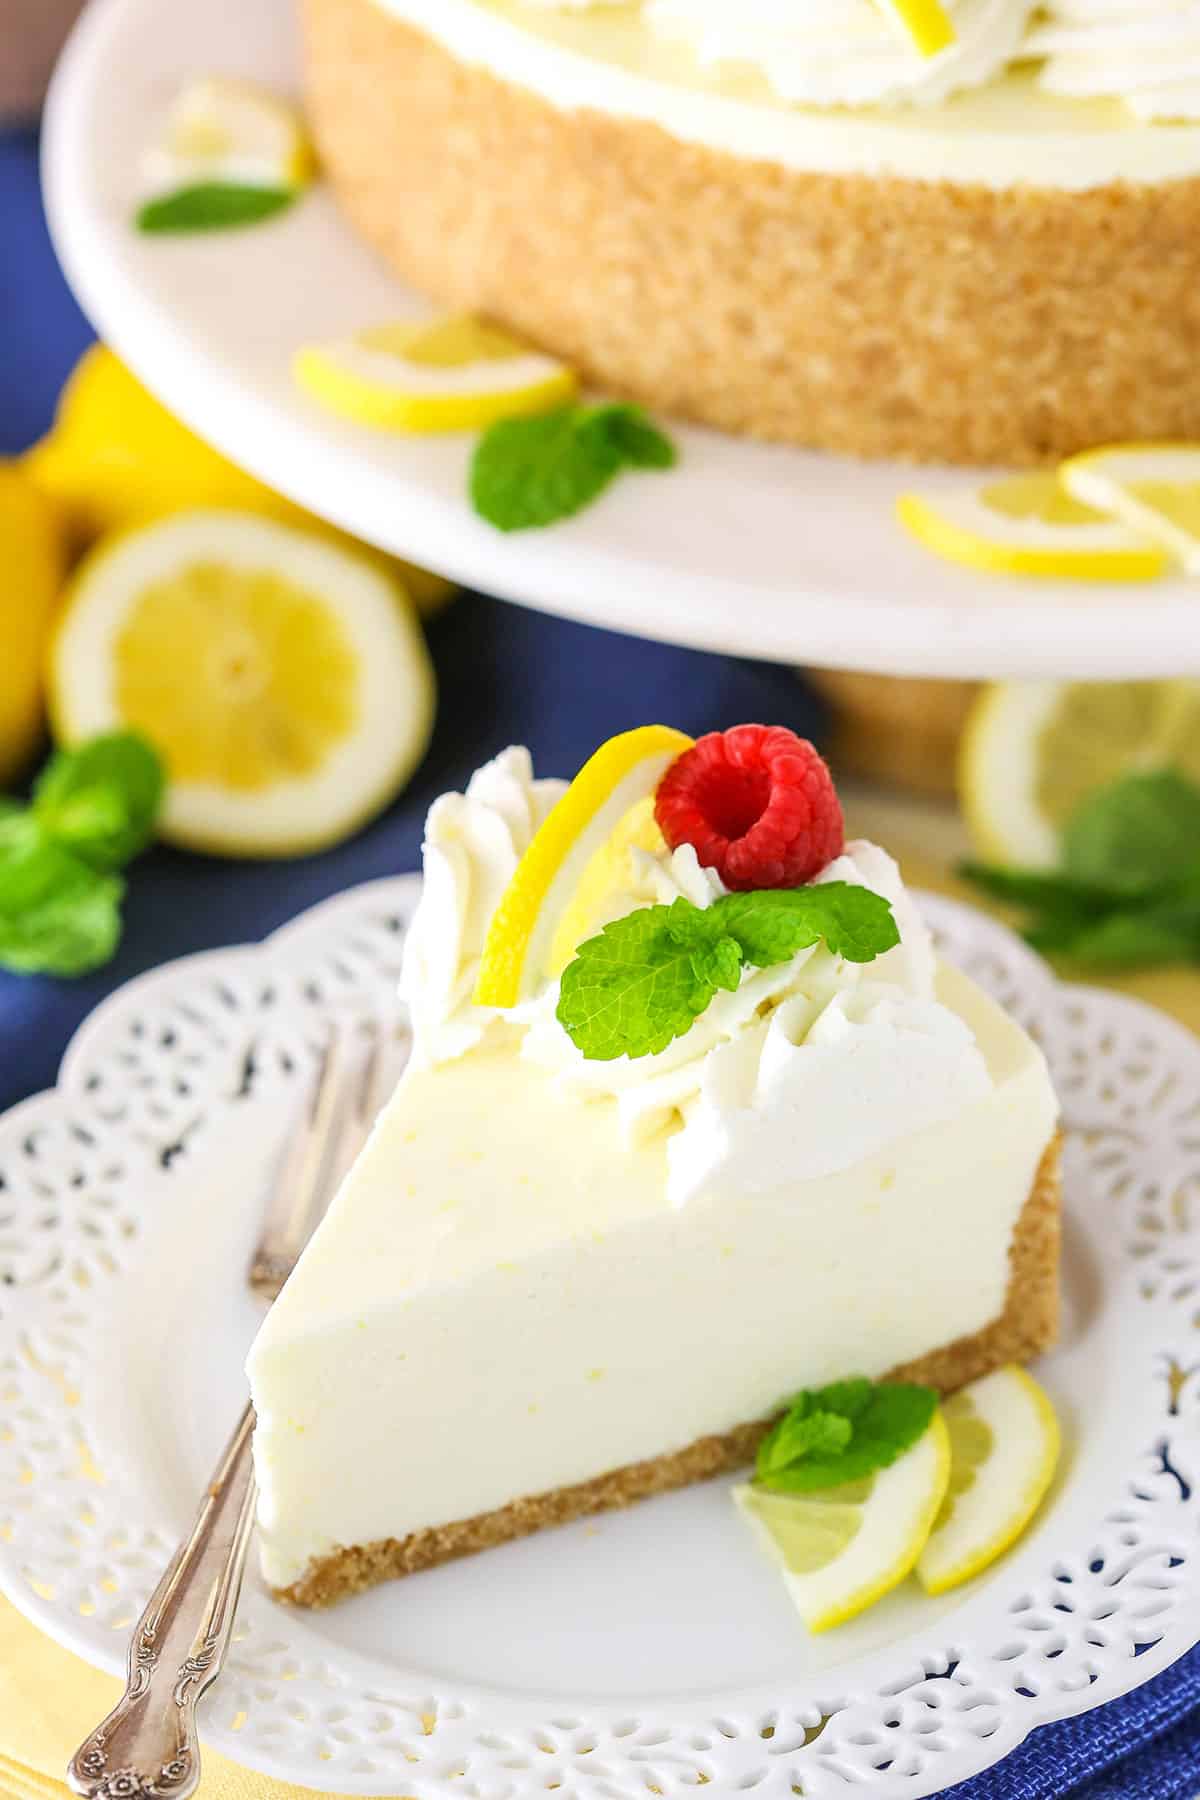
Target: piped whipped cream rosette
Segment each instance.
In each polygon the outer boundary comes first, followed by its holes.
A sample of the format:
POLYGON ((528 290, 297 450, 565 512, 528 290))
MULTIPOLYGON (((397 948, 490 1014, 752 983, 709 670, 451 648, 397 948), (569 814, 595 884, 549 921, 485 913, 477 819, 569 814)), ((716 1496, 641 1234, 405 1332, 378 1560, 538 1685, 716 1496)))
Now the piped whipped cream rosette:
POLYGON ((931 56, 923 53, 891 7, 868 0, 745 0, 733 7, 725 0, 647 0, 645 18, 658 32, 687 42, 702 64, 740 63, 760 70, 781 99, 817 105, 933 105, 958 91, 979 86, 1001 73, 1018 50, 1032 10, 1032 0, 948 0, 944 10, 953 27, 953 42, 931 56))
POLYGON ((1038 79, 1045 90, 1067 98, 1118 98, 1138 117, 1147 120, 1200 119, 1200 7, 1195 0, 1051 0, 1034 21, 1025 44, 1026 55, 1044 60, 1038 79))

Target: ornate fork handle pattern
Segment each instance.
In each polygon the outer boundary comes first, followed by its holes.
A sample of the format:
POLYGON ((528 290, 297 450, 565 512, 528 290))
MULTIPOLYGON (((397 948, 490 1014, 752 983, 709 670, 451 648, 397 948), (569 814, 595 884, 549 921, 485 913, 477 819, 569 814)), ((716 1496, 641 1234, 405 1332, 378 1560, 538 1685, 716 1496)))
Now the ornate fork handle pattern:
POLYGON ((254 1415, 247 1405, 214 1473, 186 1539, 181 1543, 147 1605, 130 1642, 126 1694, 79 1748, 68 1767, 69 1786, 88 1800, 186 1800, 200 1781, 200 1760, 195 1718, 196 1702, 220 1672, 231 1636, 255 1510, 256 1490, 251 1452, 254 1415))

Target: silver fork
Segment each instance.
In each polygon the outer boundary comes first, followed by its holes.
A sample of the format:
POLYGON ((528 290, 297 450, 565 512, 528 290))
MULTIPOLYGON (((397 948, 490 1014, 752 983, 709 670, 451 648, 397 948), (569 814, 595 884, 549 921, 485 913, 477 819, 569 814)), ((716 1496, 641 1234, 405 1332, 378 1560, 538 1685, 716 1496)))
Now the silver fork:
MULTIPOLYGON (((117 1705, 76 1751, 66 1771, 69 1788, 91 1800, 184 1800, 197 1788, 201 1771, 195 1716, 197 1701, 219 1676, 231 1638, 257 1500, 252 1458, 253 1408, 247 1404, 208 1484, 188 1535, 179 1545, 134 1630, 128 1654, 126 1691, 117 1705)), ((389 1088, 407 1060, 409 1040, 366 1017, 349 1030, 335 1027, 325 1047, 304 1114, 288 1144, 270 1195, 261 1235, 248 1270, 249 1286, 269 1304, 276 1298, 366 1136, 389 1088)))

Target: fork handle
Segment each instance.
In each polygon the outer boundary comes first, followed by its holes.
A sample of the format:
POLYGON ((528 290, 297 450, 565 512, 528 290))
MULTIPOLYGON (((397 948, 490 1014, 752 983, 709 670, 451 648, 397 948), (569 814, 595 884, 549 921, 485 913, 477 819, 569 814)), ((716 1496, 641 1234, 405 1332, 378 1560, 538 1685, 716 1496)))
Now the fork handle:
POLYGON ((187 1538, 178 1547, 136 1627, 129 1650, 127 1687, 116 1707, 75 1752, 66 1775, 71 1790, 91 1800, 186 1800, 200 1780, 200 1755, 195 1723, 196 1702, 219 1673, 230 1641, 255 1510, 256 1490, 251 1449, 255 1414, 248 1404, 210 1481, 187 1538))

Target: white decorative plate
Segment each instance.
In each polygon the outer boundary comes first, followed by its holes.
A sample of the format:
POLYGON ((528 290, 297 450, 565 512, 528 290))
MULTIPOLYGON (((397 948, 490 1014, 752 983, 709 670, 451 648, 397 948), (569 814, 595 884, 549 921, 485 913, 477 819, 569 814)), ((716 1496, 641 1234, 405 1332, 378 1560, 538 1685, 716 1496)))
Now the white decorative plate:
MULTIPOLYGON (((47 200, 55 241, 72 284, 96 326, 168 405, 236 460, 302 504, 364 537, 488 592, 528 605, 651 637, 783 661, 958 677, 1169 675, 1195 663, 1195 584, 1180 577, 1134 587, 1020 580, 975 573, 940 562, 907 540, 892 519, 893 500, 913 479, 900 464, 866 465, 681 427, 682 466, 670 475, 627 478, 580 518, 547 531, 502 536, 474 517, 465 500, 469 439, 397 437, 337 421, 295 393, 288 374, 291 349, 422 308, 351 233, 320 188, 289 215, 258 229, 171 242, 138 236, 131 227, 141 148, 177 86, 193 75, 222 71, 295 87, 294 0, 93 0, 59 69, 43 133, 47 200)), ((922 486, 972 488, 976 475, 927 470, 922 486)))
MULTIPOLYGON (((992 1764, 1036 1726, 1124 1693, 1178 1657, 1200 1634, 1200 1048, 1178 1025, 1123 997, 1056 985, 1042 964, 1003 928, 960 906, 928 901, 942 946, 1037 1032, 1051 1054, 1068 1121, 1065 1338, 1041 1370, 1063 1415, 1067 1450, 1054 1498, 1020 1547, 976 1584, 934 1603, 907 1587, 852 1626, 809 1640, 718 1481, 391 1585, 321 1615, 278 1607, 250 1575, 230 1667, 201 1712, 205 1741, 253 1767, 309 1785, 355 1793, 504 1800, 551 1788, 568 1800, 678 1796, 707 1781, 716 1793, 916 1800, 992 1764)), ((261 947, 198 955, 137 980, 104 1003, 73 1042, 57 1088, 0 1121, 0 1586, 36 1624, 97 1666, 121 1669, 128 1634, 244 1398, 240 1364, 258 1314, 241 1286, 264 1173, 303 1068, 332 1009, 389 993, 419 884, 411 876, 368 885, 309 913, 261 947)))

